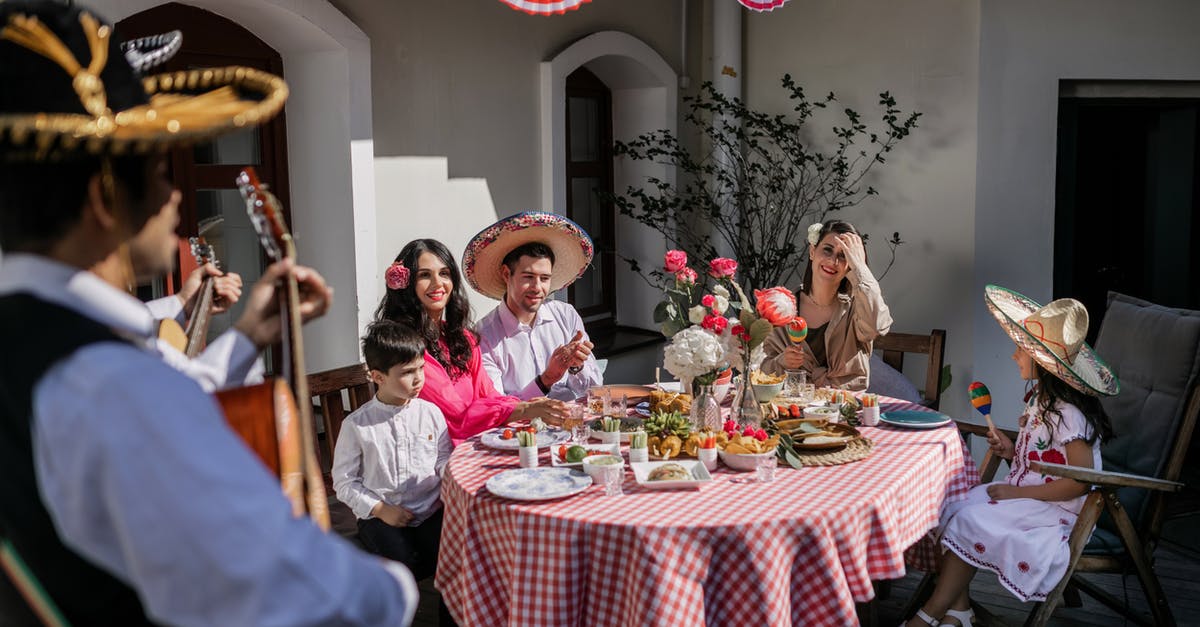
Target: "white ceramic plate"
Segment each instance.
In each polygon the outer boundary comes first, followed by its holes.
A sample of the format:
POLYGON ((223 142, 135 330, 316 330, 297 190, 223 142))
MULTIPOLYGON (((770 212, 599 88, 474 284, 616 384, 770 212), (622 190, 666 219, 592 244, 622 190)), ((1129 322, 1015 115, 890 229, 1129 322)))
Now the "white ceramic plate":
MULTIPOLYGON (((506 439, 501 438, 505 428, 498 428, 482 433, 480 443, 491 448, 503 450, 517 450, 519 447, 518 438, 506 439)), ((537 433, 537 448, 544 448, 569 439, 570 434, 559 428, 551 427, 537 433)))
MULTIPOLYGON (((557 467, 569 467, 582 468, 582 462, 568 463, 559 457, 559 448, 564 445, 569 447, 573 445, 567 441, 559 445, 551 446, 550 453, 552 466, 557 467)), ((583 446, 590 451, 601 451, 605 453, 620 456, 620 448, 618 444, 583 444, 583 446)))
POLYGON ((486 482, 486 486, 491 493, 500 497, 517 500, 534 501, 560 498, 580 493, 592 485, 592 479, 582 471, 565 468, 538 467, 534 468, 507 470, 492 477, 486 482))
POLYGON ((672 460, 668 461, 635 462, 630 464, 638 484, 649 489, 667 489, 698 488, 707 483, 711 482, 712 478, 708 471, 699 460, 672 460), (651 471, 665 464, 676 464, 682 466, 691 473, 691 480, 671 480, 649 481, 647 477, 651 471))

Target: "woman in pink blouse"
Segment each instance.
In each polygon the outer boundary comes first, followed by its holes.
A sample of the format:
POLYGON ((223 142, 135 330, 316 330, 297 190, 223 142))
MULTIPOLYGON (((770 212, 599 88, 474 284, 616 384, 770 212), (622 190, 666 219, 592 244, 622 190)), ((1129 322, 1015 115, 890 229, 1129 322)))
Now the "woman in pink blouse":
POLYGON ((455 444, 508 421, 538 418, 557 423, 566 415, 566 405, 560 401, 542 398, 524 402, 515 397, 503 395, 495 389, 492 380, 482 367, 477 335, 468 326, 470 318, 469 302, 463 290, 461 274, 451 253, 441 242, 431 239, 418 239, 406 244, 386 272, 387 292, 376 312, 376 318, 397 321, 419 330, 425 339, 425 383, 418 397, 437 405, 444 414, 451 439, 455 444))

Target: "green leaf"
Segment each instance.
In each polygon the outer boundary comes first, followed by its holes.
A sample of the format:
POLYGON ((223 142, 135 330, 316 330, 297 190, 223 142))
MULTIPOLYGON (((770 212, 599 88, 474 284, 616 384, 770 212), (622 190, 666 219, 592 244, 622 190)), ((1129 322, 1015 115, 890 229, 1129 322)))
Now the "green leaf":
POLYGON ((661 324, 670 318, 669 308, 671 307, 672 303, 668 300, 664 300, 656 306, 653 312, 653 322, 661 324))
POLYGON ((793 468, 800 469, 804 468, 804 465, 798 456, 793 451, 783 447, 784 458, 793 468))
POLYGON ((752 327, 756 319, 753 311, 748 309, 742 309, 740 313, 739 319, 742 325, 748 329, 752 327))
POLYGON ((951 365, 948 364, 943 366, 941 373, 939 385, 939 393, 943 393, 951 386, 952 378, 951 365))
POLYGON ((750 347, 753 348, 761 344, 771 332, 774 328, 772 324, 766 320, 761 318, 754 321, 749 330, 750 334, 750 347))
POLYGON ((677 333, 687 327, 687 325, 677 320, 671 319, 662 323, 662 333, 668 338, 670 338, 677 333))

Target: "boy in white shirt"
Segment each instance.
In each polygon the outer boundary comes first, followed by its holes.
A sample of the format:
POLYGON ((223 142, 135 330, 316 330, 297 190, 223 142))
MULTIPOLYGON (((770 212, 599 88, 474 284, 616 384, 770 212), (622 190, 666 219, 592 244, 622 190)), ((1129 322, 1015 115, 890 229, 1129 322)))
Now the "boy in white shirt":
POLYGON ((417 397, 424 383, 424 341, 416 331, 400 323, 385 321, 373 323, 361 343, 369 373, 377 388, 376 396, 346 418, 336 443, 332 475, 337 497, 352 509, 358 520, 359 539, 369 551, 406 564, 418 581, 435 573, 442 520, 440 481, 452 449, 443 413, 436 406, 417 397))

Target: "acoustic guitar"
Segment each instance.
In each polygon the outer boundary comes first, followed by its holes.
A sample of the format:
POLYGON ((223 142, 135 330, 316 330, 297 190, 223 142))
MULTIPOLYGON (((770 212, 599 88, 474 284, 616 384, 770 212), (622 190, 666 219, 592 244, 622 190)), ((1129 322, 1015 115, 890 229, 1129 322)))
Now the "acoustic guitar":
MULTIPOLYGON (((307 514, 325 531, 330 527, 327 497, 321 471, 316 456, 312 403, 307 380, 302 342, 299 286, 293 276, 288 275, 277 287, 282 328, 282 359, 280 376, 263 384, 219 392, 217 396, 228 423, 279 478, 296 516, 307 514)), ((267 256, 271 262, 297 258, 294 242, 283 218, 280 202, 258 179, 253 168, 247 168, 238 175, 237 182, 252 223, 257 231, 267 256)))
MULTIPOLYGON (((215 277, 205 274, 197 294, 197 300, 186 327, 181 327, 175 319, 159 320, 158 337, 190 358, 195 357, 204 347, 212 315, 215 277)), ((190 237, 189 242, 190 248, 198 266, 202 267, 209 262, 219 267, 213 247, 202 237, 190 237)))

